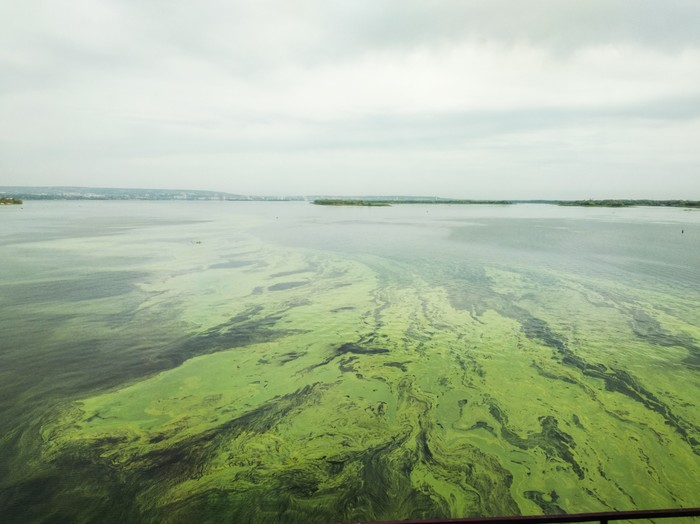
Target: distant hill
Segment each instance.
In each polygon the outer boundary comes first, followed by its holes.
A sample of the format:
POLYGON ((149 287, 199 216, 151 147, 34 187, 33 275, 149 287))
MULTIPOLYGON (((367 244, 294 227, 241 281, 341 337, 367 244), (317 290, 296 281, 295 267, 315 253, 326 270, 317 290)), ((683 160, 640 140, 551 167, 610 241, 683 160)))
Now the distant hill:
POLYGON ((358 196, 354 197, 317 195, 309 196, 281 196, 247 195, 211 191, 197 190, 147 189, 135 188, 103 188, 68 186, 0 186, 0 196, 11 197, 29 200, 215 200, 238 201, 312 201, 322 199, 341 199, 345 200, 349 198, 366 201, 407 202, 446 202, 452 200, 439 197, 427 196, 358 196))
POLYGON ((52 187, 0 187, 0 196, 6 195, 26 200, 248 200, 255 199, 248 196, 222 192, 190 190, 146 189, 124 188, 95 188, 83 187, 56 186, 52 187))

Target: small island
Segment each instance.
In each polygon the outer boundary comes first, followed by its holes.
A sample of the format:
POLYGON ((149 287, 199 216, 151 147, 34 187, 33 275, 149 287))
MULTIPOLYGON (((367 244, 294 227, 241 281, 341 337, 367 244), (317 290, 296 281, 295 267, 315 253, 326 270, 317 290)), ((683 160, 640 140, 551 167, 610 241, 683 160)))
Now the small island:
POLYGON ((378 200, 345 199, 316 199, 311 202, 316 205, 333 206, 369 206, 373 207, 382 206, 389 206, 389 202, 378 200))
POLYGON ((18 205, 23 204, 23 201, 20 199, 9 197, 0 197, 0 205, 18 205))
POLYGON ((380 206, 387 206, 405 204, 428 204, 479 205, 489 204, 490 205, 509 205, 513 203, 512 201, 500 200, 469 200, 447 199, 412 199, 407 199, 316 199, 311 202, 316 205, 337 206, 369 206, 373 207, 380 206))

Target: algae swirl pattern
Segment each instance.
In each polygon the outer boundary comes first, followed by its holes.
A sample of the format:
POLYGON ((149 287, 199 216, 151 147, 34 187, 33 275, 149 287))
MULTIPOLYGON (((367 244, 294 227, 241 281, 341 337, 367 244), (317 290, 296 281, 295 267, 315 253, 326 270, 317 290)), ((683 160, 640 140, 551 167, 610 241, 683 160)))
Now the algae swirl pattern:
POLYGON ((101 497, 123 499, 121 515, 159 522, 318 522, 553 513, 696 505, 700 455, 698 358, 700 354, 699 297, 631 287, 612 280, 546 269, 524 269, 508 264, 484 266, 465 277, 459 264, 430 263, 428 267, 362 254, 350 256, 258 245, 242 250, 235 262, 211 262, 206 271, 184 273, 141 284, 145 299, 138 309, 157 318, 160 311, 177 311, 189 335, 159 358, 170 358, 171 369, 65 406, 42 426, 42 461, 108 480, 101 497))

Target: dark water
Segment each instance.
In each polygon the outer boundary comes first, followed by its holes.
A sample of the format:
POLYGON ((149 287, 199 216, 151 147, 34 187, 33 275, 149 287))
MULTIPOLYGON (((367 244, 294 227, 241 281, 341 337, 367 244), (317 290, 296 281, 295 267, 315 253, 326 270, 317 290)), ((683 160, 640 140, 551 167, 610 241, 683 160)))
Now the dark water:
POLYGON ((297 203, 141 202, 32 202, 1 210, 0 307, 0 512, 8 522, 175 521, 306 522, 589 511, 699 505, 694 485, 700 472, 697 404, 700 399, 700 213, 675 209, 583 209, 546 206, 398 206, 386 208, 336 208, 297 203))

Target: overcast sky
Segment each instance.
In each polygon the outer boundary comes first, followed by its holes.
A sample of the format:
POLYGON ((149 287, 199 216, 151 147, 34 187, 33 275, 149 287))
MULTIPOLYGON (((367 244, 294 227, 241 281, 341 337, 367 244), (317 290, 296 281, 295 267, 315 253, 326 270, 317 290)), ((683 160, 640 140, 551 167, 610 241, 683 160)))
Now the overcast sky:
POLYGON ((700 0, 244 0, 45 0, 3 0, 0 4, 0 185, 59 185, 206 189, 248 194, 392 194, 479 198, 700 198, 700 0))

